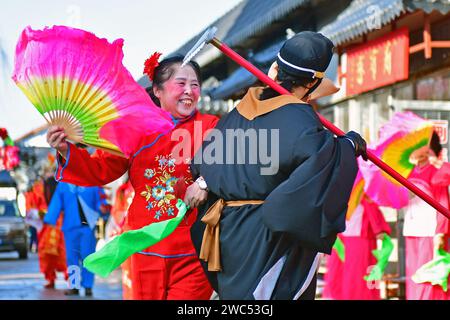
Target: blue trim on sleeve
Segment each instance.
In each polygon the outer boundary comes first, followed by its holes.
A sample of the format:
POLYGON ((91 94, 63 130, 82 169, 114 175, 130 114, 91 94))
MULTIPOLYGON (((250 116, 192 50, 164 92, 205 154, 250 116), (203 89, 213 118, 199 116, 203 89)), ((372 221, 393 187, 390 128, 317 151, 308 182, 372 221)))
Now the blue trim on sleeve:
POLYGON ((171 114, 170 114, 172 121, 173 122, 175 126, 179 123, 180 120, 176 118, 171 114))
POLYGON ((137 156, 139 153, 145 149, 150 147, 154 145, 159 139, 160 138, 166 134, 167 133, 164 133, 160 134, 156 137, 154 141, 149 144, 145 145, 138 150, 133 156, 133 158, 137 156))
MULTIPOLYGON (((68 149, 67 156, 65 160, 65 163, 61 169, 56 172, 54 177, 57 182, 60 182, 63 178, 63 172, 66 167, 67 167, 70 157, 70 146, 68 142, 67 143, 68 149), (58 179, 57 175, 59 171, 60 172, 59 177, 58 179)), ((60 155, 57 155, 58 169, 59 169, 60 165, 59 158, 60 155)))
MULTIPOLYGON (((170 133, 173 129, 171 129, 167 131, 158 135, 155 139, 154 141, 149 144, 145 145, 138 150, 132 157, 132 158, 136 157, 139 153, 145 149, 150 147, 154 145, 159 139, 160 138, 166 134, 170 133)), ((180 123, 181 123, 185 122, 193 117, 197 112, 197 110, 194 110, 189 116, 183 119, 178 119, 174 117, 174 116, 170 114, 172 120, 175 126, 175 127, 180 123)))

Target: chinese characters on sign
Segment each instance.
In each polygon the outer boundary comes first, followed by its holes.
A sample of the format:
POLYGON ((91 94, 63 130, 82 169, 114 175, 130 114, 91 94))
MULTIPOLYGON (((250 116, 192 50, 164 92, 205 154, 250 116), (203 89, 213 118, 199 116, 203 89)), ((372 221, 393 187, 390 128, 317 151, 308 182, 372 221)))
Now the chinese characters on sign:
POLYGON ((448 121, 446 120, 431 120, 433 123, 434 129, 438 135, 440 139, 440 143, 443 144, 447 144, 448 140, 448 121))
POLYGON ((438 135, 440 140, 440 142, 443 148, 441 153, 439 159, 445 162, 448 162, 448 148, 446 148, 446 146, 448 142, 448 120, 435 120, 429 119, 433 122, 433 126, 435 131, 438 135))
POLYGON ((352 95, 357 94, 403 80, 408 78, 409 64, 409 32, 407 28, 403 28, 392 32, 388 35, 366 43, 354 47, 347 50, 347 82, 346 91, 347 95, 352 95))

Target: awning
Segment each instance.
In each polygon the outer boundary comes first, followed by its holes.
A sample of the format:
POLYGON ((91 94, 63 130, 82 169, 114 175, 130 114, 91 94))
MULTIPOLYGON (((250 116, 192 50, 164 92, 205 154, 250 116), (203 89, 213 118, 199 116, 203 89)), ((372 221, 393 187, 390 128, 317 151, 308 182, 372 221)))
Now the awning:
MULTIPOLYGON (((256 83, 257 78, 249 72, 244 68, 240 67, 221 83, 221 85, 215 88, 204 91, 214 100, 221 100, 225 99, 242 90, 246 89, 256 83)), ((336 53, 332 58, 330 64, 325 73, 327 78, 331 79, 335 84, 337 81, 338 57, 336 53)), ((319 103, 323 104, 327 104, 331 97, 325 97, 318 100, 319 103)), ((270 56, 270 59, 264 61, 268 63, 274 61, 274 58, 278 52, 278 49, 275 54, 270 56)), ((263 72, 267 72, 269 68, 260 68, 263 72)))
MULTIPOLYGON (((208 91, 208 93, 213 100, 218 100, 225 99, 234 94, 244 89, 246 89, 257 81, 257 78, 244 68, 240 67, 221 83, 220 86, 208 91)), ((270 66, 275 59, 281 47, 285 41, 285 38, 270 45, 252 56, 251 62, 263 72, 267 72, 270 66)))
MULTIPOLYGON (((207 94, 214 100, 225 99, 234 94, 253 85, 258 79, 244 68, 240 67, 221 83, 221 85, 215 88, 207 90, 207 94)), ((286 40, 282 40, 273 44, 259 52, 252 57, 252 63, 258 67, 262 71, 266 73, 273 61, 275 61, 277 55, 283 44, 286 40)), ((330 64, 325 72, 327 78, 328 78, 337 84, 338 78, 338 55, 334 54, 330 63, 330 64)), ((331 98, 329 97, 320 98, 318 102, 326 105, 331 98)))
POLYGON ((349 7, 339 14, 336 20, 322 28, 319 32, 331 39, 336 47, 337 46, 380 27, 392 21, 406 11, 402 0, 354 0, 349 7))
POLYGON ((445 15, 450 9, 450 1, 446 0, 354 0, 347 9, 340 14, 335 21, 327 25, 319 31, 331 39, 336 46, 337 46, 381 27, 389 23, 394 20, 402 14, 406 12, 412 12, 418 9, 421 9, 428 13, 436 9, 445 15))
MULTIPOLYGON (((180 54, 185 55, 196 42, 206 29, 212 26, 216 26, 218 30, 215 36, 232 48, 243 43, 250 37, 259 33, 272 24, 286 16, 288 13, 304 4, 311 2, 306 0, 280 0, 276 1, 270 0, 244 0, 195 36, 170 55, 180 54)), ((195 59, 202 67, 219 56, 220 52, 212 46, 207 46, 195 59)))
POLYGON ((266 48, 255 54, 252 58, 257 65, 265 65, 269 64, 269 67, 273 61, 275 61, 277 55, 282 46, 286 40, 287 39, 281 39, 283 40, 277 42, 266 48))
MULTIPOLYGON (((244 0, 238 4, 203 30, 198 34, 189 40, 176 50, 168 55, 168 57, 176 55, 185 55, 197 41, 200 36, 210 27, 214 26, 218 28, 215 36, 232 48, 242 44, 250 37, 256 34, 260 34, 260 32, 275 22, 283 18, 289 13, 301 6, 311 2, 310 0, 280 0, 276 1, 270 0, 244 0)), ((202 67, 219 57, 222 53, 213 46, 208 45, 193 59, 202 67)), ((150 84, 144 75, 138 82, 141 86, 146 87, 150 84)))
POLYGON ((238 92, 254 84, 257 80, 257 78, 244 68, 241 67, 235 71, 227 78, 222 82, 220 86, 209 91, 209 94, 212 100, 222 100, 227 98, 233 94, 238 92))

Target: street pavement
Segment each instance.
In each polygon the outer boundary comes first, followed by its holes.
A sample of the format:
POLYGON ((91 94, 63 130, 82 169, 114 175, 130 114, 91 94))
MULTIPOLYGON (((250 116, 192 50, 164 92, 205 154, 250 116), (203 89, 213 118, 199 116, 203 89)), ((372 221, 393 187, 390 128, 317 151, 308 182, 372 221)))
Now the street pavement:
POLYGON ((116 270, 107 278, 103 278, 96 276, 92 297, 84 297, 84 291, 80 289, 80 296, 65 296, 63 291, 67 289, 67 282, 65 281, 62 273, 58 273, 58 277, 55 283, 55 289, 46 289, 43 287, 46 282, 43 275, 39 270, 39 261, 36 253, 29 253, 28 260, 19 260, 17 252, 0 253, 0 300, 122 300, 121 275, 120 268, 116 270))

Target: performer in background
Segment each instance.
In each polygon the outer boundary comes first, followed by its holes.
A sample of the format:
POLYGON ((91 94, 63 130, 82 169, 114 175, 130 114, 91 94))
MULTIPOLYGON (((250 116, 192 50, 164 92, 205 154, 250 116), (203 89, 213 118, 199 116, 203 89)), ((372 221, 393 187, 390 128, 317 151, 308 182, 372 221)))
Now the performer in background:
MULTIPOLYGON (((107 226, 108 234, 109 237, 113 237, 122 233, 126 222, 126 218, 135 193, 129 178, 127 178, 126 182, 119 186, 116 191, 114 203, 111 212, 111 217, 107 226)), ((132 291, 131 268, 131 259, 129 258, 121 264, 122 276, 122 295, 124 300, 128 300, 132 299, 132 291)))
POLYGON ((25 222, 28 224, 29 228, 30 237, 29 241, 29 252, 38 252, 38 243, 39 237, 38 233, 41 231, 43 226, 42 221, 42 217, 47 208, 44 197, 43 190, 43 182, 39 179, 34 181, 30 188, 25 194, 26 209, 26 213, 25 222))
MULTIPOLYGON (((56 225, 52 226, 47 224, 43 226, 43 228, 39 235, 39 249, 38 253, 40 269, 47 281, 44 288, 51 289, 55 288, 55 281, 57 277, 57 272, 62 272, 66 281, 68 279, 65 247, 64 236, 61 229, 63 220, 64 213, 62 212, 57 220, 56 225)), ((45 199, 46 209, 42 218, 44 219, 49 205, 55 191, 57 184, 53 176, 56 166, 54 156, 49 156, 49 161, 43 170, 43 198, 45 199)))
POLYGON ((61 213, 64 212, 64 214, 61 228, 64 234, 69 280, 69 289, 65 291, 65 295, 79 295, 79 291, 82 285, 85 291, 85 296, 93 296, 94 274, 90 272, 82 266, 82 260, 95 251, 96 242, 95 231, 97 220, 100 216, 100 213, 106 213, 105 208, 107 204, 102 197, 104 193, 100 187, 82 187, 71 184, 60 182, 57 186, 49 205, 47 214, 44 218, 44 223, 52 226, 56 226, 61 213))
MULTIPOLYGON (((403 233, 405 237, 406 275, 406 300, 444 300, 448 299, 448 295, 444 292, 440 286, 427 283, 415 283, 411 278, 421 266, 433 259, 433 255, 436 249, 435 245, 439 238, 443 239, 449 234, 448 225, 448 220, 441 214, 422 200, 416 196, 411 194, 409 203, 405 210, 403 233)), ((448 208, 448 190, 445 186, 445 179, 434 178, 439 170, 429 162, 430 156, 438 158, 442 148, 439 142, 438 135, 434 133, 429 146, 425 146, 416 150, 412 153, 410 161, 416 164, 408 179, 425 192, 441 202, 444 206, 448 208)), ((441 241, 441 248, 447 249, 445 243, 441 241)))
POLYGON ((339 237, 343 243, 344 247, 344 261, 339 257, 337 251, 333 250, 331 255, 327 257, 327 271, 324 278, 325 282, 323 297, 328 299, 343 300, 380 300, 380 292, 379 288, 371 286, 364 278, 369 272, 369 267, 376 265, 376 259, 372 253, 373 250, 377 249, 377 239, 382 240, 386 234, 390 234, 391 230, 377 204, 375 203, 364 193, 359 204, 349 218, 347 213, 346 230, 339 237))

